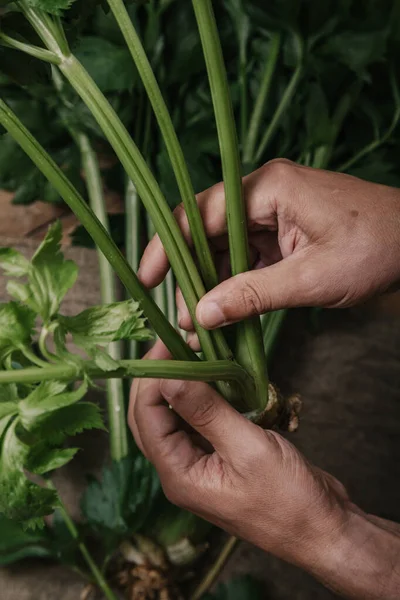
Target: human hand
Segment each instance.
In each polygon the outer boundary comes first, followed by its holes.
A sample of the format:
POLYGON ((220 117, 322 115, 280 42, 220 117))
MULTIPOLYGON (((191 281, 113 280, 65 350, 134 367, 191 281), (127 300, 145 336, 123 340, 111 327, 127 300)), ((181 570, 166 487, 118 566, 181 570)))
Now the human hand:
MULTIPOLYGON (((307 570, 329 587, 349 598, 390 600, 399 597, 400 581, 398 574, 400 539, 392 527, 383 527, 352 504, 343 486, 333 477, 307 462, 292 444, 275 432, 265 431, 238 413, 215 391, 204 383, 136 379, 132 387, 129 414, 129 424, 139 447, 156 468, 166 495, 170 501, 198 515, 223 529, 307 570)), ((169 356, 164 346, 158 343, 146 358, 167 360, 169 356)))
MULTIPOLYGON (((226 233, 226 223, 224 189, 221 183, 198 195, 198 202, 207 234, 215 252, 222 279, 226 279, 199 302, 196 315, 200 325, 208 329, 238 321, 250 316, 278 309, 297 306, 345 307, 353 305, 387 289, 400 279, 400 190, 364 181, 347 175, 300 166, 286 160, 279 159, 268 163, 243 179, 247 207, 249 238, 253 271, 229 279, 228 239, 226 233)), ((164 278, 168 269, 168 260, 157 235, 147 247, 142 260, 139 275, 145 286, 154 287, 164 278)), ((180 327, 192 331, 191 319, 179 292, 180 327)), ((190 232, 182 204, 175 211, 176 218, 186 238, 190 243, 190 232)))

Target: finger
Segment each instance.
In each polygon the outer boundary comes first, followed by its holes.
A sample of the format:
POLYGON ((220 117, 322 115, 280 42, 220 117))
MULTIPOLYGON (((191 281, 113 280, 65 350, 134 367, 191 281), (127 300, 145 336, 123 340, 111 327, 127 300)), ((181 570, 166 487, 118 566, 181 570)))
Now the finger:
POLYGON ((195 352, 199 352, 201 351, 201 347, 200 342, 198 336, 195 332, 192 332, 187 335, 187 339, 186 340, 190 348, 195 352))
POLYGON ((137 396, 139 392, 139 387, 140 379, 134 379, 131 388, 130 393, 130 397, 127 421, 128 419, 128 425, 130 429, 136 443, 140 450, 147 458, 139 430, 136 423, 135 416, 135 407, 137 396))
POLYGON ((176 293, 176 301, 178 313, 178 323, 180 328, 186 331, 194 331, 194 326, 188 309, 180 288, 177 286, 176 293))
POLYGON ((163 246, 157 233, 148 244, 142 256, 137 274, 139 278, 145 287, 151 289, 160 284, 164 279, 170 267, 168 259, 163 246))
POLYGON ((160 388, 162 395, 173 408, 175 412, 179 415, 214 447, 217 452, 227 460, 234 460, 234 456, 243 455, 243 447, 250 445, 258 428, 241 415, 234 409, 212 388, 205 383, 199 382, 188 382, 169 380, 162 380, 160 388))
MULTIPOLYGON (((276 183, 279 179, 279 171, 270 163, 255 171, 243 179, 243 187, 245 200, 247 205, 249 231, 261 227, 276 229, 276 183)), ((227 232, 226 213, 226 206, 224 184, 221 182, 195 196, 197 201, 207 237, 213 239, 223 236, 227 232)), ((150 288, 157 286, 165 277, 169 267, 165 251, 159 237, 155 236, 144 252, 140 265, 138 275, 144 285, 150 288)), ((192 246, 192 242, 187 217, 182 204, 173 213, 187 242, 192 246)))
MULTIPOLYGON (((130 399, 128 411, 128 424, 137 445, 142 453, 146 455, 145 449, 142 441, 139 429, 138 429, 135 417, 135 406, 138 395, 140 392, 140 385, 141 379, 135 378, 133 381, 130 392, 130 399)), ((144 357, 144 359, 163 360, 168 360, 171 356, 168 350, 162 342, 158 340, 153 347, 144 357)), ((159 381, 153 379, 153 385, 159 390, 159 381)))
MULTIPOLYGON (((139 438, 144 453, 155 466, 160 473, 173 470, 187 468, 205 454, 204 450, 196 445, 191 432, 182 428, 182 422, 177 413, 172 410, 160 392, 160 380, 143 379, 139 381, 133 405, 133 429, 139 433, 139 438)), ((162 343, 157 343, 146 357, 153 359, 167 359, 171 357, 162 343)))
POLYGON ((307 250, 302 250, 271 266, 237 275, 222 283, 203 297, 198 304, 196 314, 199 324, 205 328, 210 329, 229 324, 274 310, 302 306, 312 306, 319 305, 324 300, 321 287, 326 279, 326 262, 321 254, 316 261, 310 258, 307 250))

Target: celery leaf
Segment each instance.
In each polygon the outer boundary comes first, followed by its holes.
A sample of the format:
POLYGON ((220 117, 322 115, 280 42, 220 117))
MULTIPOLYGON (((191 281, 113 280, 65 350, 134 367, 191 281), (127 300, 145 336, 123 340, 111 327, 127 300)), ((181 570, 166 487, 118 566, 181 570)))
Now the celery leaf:
POLYGON ((54 413, 61 409, 75 404, 84 397, 87 392, 88 386, 85 381, 77 390, 71 391, 66 391, 67 384, 56 381, 48 381, 40 384, 24 399, 18 403, 18 409, 22 424, 27 431, 35 431, 40 430, 41 424, 54 416, 54 413))
MULTIPOLYGON (((9 281, 7 287, 9 294, 24 304, 37 314, 41 316, 46 324, 58 311, 61 302, 67 292, 75 283, 77 276, 77 265, 72 261, 65 259, 61 251, 61 241, 62 231, 60 222, 57 222, 50 227, 46 236, 34 255, 27 271, 28 283, 24 284, 14 280, 9 281)), ((11 261, 18 262, 19 266, 16 273, 14 265, 14 275, 21 276, 24 263, 9 250, 3 257, 3 262, 0 254, 0 265, 9 273, 12 268, 11 261)))
POLYGON ((36 8, 52 14, 59 15, 61 11, 69 8, 75 0, 28 0, 28 3, 32 8, 36 8))
POLYGON ((143 524, 160 490, 160 484, 155 468, 138 452, 135 456, 130 456, 120 461, 115 461, 104 469, 101 480, 91 478, 87 489, 82 499, 81 507, 87 522, 94 530, 100 533, 106 545, 112 547, 117 540, 138 531, 143 524))
POLYGON ((46 488, 42 488, 35 484, 26 477, 24 470, 29 453, 29 446, 22 442, 17 435, 18 420, 16 418, 6 429, 2 436, 0 452, 0 512, 8 518, 23 522, 27 527, 40 525, 42 518, 52 512, 57 500, 57 496, 55 492, 46 488))
POLYGON ((113 341, 124 340, 133 340, 146 341, 152 339, 153 336, 151 332, 146 326, 146 320, 143 316, 143 312, 139 309, 139 303, 132 300, 100 306, 92 307, 73 317, 60 316, 58 320, 63 329, 73 335, 74 342, 79 346, 82 342, 84 345, 91 344, 106 345, 113 341))
POLYGON ((18 277, 26 276, 28 273, 30 264, 28 260, 19 252, 11 248, 0 248, 0 265, 4 270, 6 275, 18 277))
POLYGON ((35 321, 35 314, 31 309, 26 306, 21 305, 15 302, 11 302, 4 304, 0 304, 0 360, 2 360, 12 352, 26 345, 30 344, 32 334, 35 321))

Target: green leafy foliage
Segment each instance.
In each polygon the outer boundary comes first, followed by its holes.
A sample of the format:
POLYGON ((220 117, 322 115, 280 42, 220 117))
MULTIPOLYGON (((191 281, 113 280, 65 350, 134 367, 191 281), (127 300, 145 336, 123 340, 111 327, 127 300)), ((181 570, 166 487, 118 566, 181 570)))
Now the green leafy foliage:
POLYGON ((35 530, 27 529, 17 522, 0 515, 0 528, 1 532, 0 543, 0 566, 5 566, 29 558, 41 558, 61 561, 62 563, 74 566, 80 565, 79 554, 78 541, 73 538, 62 517, 59 509, 55 509, 51 524, 35 530))
POLYGON ((34 8, 40 9, 51 14, 59 15, 62 11, 69 8, 74 1, 75 0, 28 0, 28 4, 34 8))
MULTIPOLYGON (((67 384, 57 381, 46 381, 41 383, 25 398, 19 402, 18 409, 22 425, 28 431, 39 433, 46 427, 46 423, 50 418, 54 426, 54 414, 61 409, 71 406, 83 398, 87 391, 87 383, 83 383, 79 389, 72 391, 67 391, 67 384)), ((59 427, 63 431, 64 424, 61 419, 59 427)))
POLYGON ((0 515, 0 529, 1 533, 0 540, 0 566, 5 566, 27 558, 53 558, 54 554, 51 544, 51 535, 47 529, 32 531, 25 530, 21 525, 0 515))
POLYGON ((85 383, 76 391, 66 391, 67 384, 55 381, 41 383, 27 396, 0 403, 0 513, 11 519, 21 522, 26 526, 43 525, 41 518, 52 512, 57 503, 57 496, 53 490, 37 485, 26 475, 25 471, 39 475, 44 475, 67 464, 76 454, 78 448, 65 448, 61 447, 67 435, 74 435, 86 429, 103 427, 99 409, 96 405, 81 402, 77 404, 86 392, 87 387, 85 383))
POLYGON ((144 341, 152 339, 152 333, 145 325, 145 321, 143 318, 143 312, 140 308, 138 303, 132 300, 106 305, 92 307, 73 317, 59 317, 59 323, 66 331, 72 334, 77 345, 85 345, 89 343, 105 345, 113 341, 125 339, 144 341))
MULTIPOLYGON (((60 248, 61 228, 59 223, 54 223, 30 262, 14 249, 5 248, 0 251, 0 266, 12 278, 7 289, 19 299, 0 306, 0 362, 9 371, 15 370, 16 378, 21 365, 15 362, 15 357, 46 367, 46 363, 37 357, 30 348, 38 315, 44 322, 39 343, 46 357, 45 339, 50 334, 54 334, 56 353, 50 360, 76 367, 84 382, 76 389, 71 389, 69 382, 45 379, 35 386, 10 384, 0 385, 0 514, 29 526, 43 525, 43 517, 52 512, 57 504, 57 496, 53 490, 37 484, 25 472, 41 477, 67 464, 77 454, 78 448, 64 448, 65 439, 92 428, 104 429, 101 413, 98 406, 82 401, 87 392, 89 383, 84 374, 85 363, 82 358, 68 352, 65 341, 67 334, 71 334, 76 345, 84 348, 102 370, 118 369, 120 365, 103 349, 116 340, 148 340, 153 338, 138 304, 131 300, 87 309, 75 317, 64 316, 58 313, 63 297, 76 280, 77 268, 73 262, 65 260, 60 248), (20 278, 26 278, 28 283, 20 283, 20 278)), ((106 486, 93 481, 87 500, 96 527, 104 517, 93 515, 92 496, 103 496, 102 509, 108 501, 119 510, 109 509, 104 527, 114 535, 130 528, 139 527, 157 489, 157 479, 153 469, 140 455, 134 461, 115 464, 105 473, 106 486), (116 482, 114 497, 111 491, 114 478, 116 482)))
POLYGON ((68 333, 72 334, 73 340, 76 345, 84 349, 100 368, 105 371, 118 369, 119 364, 98 346, 104 347, 114 341, 127 340, 147 341, 153 339, 152 332, 145 326, 145 320, 137 302, 128 299, 128 301, 94 307, 87 309, 78 315, 73 317, 59 316, 58 321, 63 337, 68 333))
POLYGON ((30 344, 36 317, 36 314, 29 307, 21 305, 15 302, 11 302, 6 304, 0 304, 0 361, 4 360, 12 352, 30 344))
MULTIPOLYGON (((61 252, 61 240, 62 232, 60 222, 56 222, 49 230, 44 240, 34 255, 24 274, 23 269, 13 269, 13 274, 19 276, 27 274, 28 283, 24 284, 13 280, 9 281, 7 288, 9 294, 28 307, 36 314, 40 315, 46 323, 59 311, 60 304, 66 293, 75 283, 77 276, 77 267, 74 262, 66 260, 61 252)), ((21 266, 24 262, 22 256, 6 248, 0 256, 0 266, 5 266, 6 271, 10 274, 10 257, 21 266)))
POLYGON ((217 589, 213 594, 206 594, 201 600, 264 600, 265 596, 265 592, 262 585, 256 580, 249 576, 244 576, 232 580, 227 583, 220 584, 217 589))
POLYGON ((113 463, 104 469, 101 480, 91 479, 82 500, 81 507, 88 525, 100 535, 106 547, 111 548, 118 540, 139 530, 143 525, 160 490, 160 484, 154 468, 140 453, 134 455, 113 463))
POLYGON ((11 248, 0 248, 0 265, 4 270, 6 275, 20 277, 27 275, 29 271, 29 262, 22 254, 15 250, 11 248))
POLYGON ((129 51, 124 47, 116 44, 106 39, 92 36, 86 36, 81 39, 77 45, 75 51, 77 57, 88 71, 103 92, 119 92, 131 90, 135 83, 136 77, 135 69, 129 51))
POLYGON ((0 459, 0 512, 8 518, 23 522, 26 527, 40 525, 42 517, 52 512, 56 502, 56 495, 54 491, 38 486, 27 478, 24 472, 29 453, 29 446, 21 441, 17 434, 18 419, 9 419, 9 423, 1 438, 0 459))

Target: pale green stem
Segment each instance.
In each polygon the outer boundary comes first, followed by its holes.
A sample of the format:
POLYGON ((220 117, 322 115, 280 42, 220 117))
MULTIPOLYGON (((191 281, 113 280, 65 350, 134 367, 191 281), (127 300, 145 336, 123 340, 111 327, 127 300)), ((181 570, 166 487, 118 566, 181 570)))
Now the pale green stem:
POLYGON ((312 162, 312 167, 315 168, 324 169, 328 168, 337 138, 342 128, 344 120, 350 109, 354 100, 354 93, 351 90, 342 96, 334 113, 332 119, 332 129, 330 142, 318 148, 315 153, 312 162))
POLYGON ((176 287, 174 277, 172 270, 169 271, 166 277, 166 284, 167 304, 168 314, 167 314, 169 322, 175 327, 177 327, 177 320, 176 299, 175 295, 176 287))
POLYGON ((103 371, 95 364, 90 361, 83 361, 81 367, 74 364, 48 364, 44 367, 33 367, 22 369, 0 371, 0 384, 11 383, 23 383, 27 384, 53 380, 68 381, 75 381, 82 380, 86 374, 92 379, 119 379, 135 377, 144 378, 155 378, 213 382, 223 381, 236 382, 241 388, 244 398, 250 393, 254 393, 251 378, 243 368, 231 361, 200 361, 196 362, 172 360, 119 360, 120 368, 113 371, 103 371))
POLYGON ((288 312, 286 309, 277 311, 265 314, 261 317, 265 354, 268 363, 271 359, 272 355, 280 330, 288 312))
MULTIPOLYGON (((67 511, 67 510, 60 498, 58 498, 59 507, 58 507, 62 517, 72 537, 77 543, 79 549, 92 575, 95 582, 102 591, 107 599, 108 600, 118 600, 118 598, 112 591, 99 568, 94 561, 85 544, 80 538, 79 531, 78 531, 74 522, 67 511)), ((51 483, 49 487, 55 489, 51 483)))
MULTIPOLYGON (((128 180, 126 185, 125 196, 126 237, 126 254, 128 262, 134 271, 138 271, 140 259, 140 238, 141 234, 140 203, 135 185, 131 180, 128 180)), ((133 359, 139 358, 139 343, 133 339, 129 344, 129 357, 133 359)))
POLYGON ((263 116, 267 103, 268 96, 270 89, 278 58, 281 45, 281 33, 274 33, 272 37, 269 54, 266 63, 259 90, 251 117, 247 135, 244 145, 243 158, 243 162, 247 165, 254 165, 255 161, 254 156, 257 139, 259 135, 263 116))
POLYGON ((25 357, 26 358, 32 363, 38 366, 39 367, 43 367, 47 366, 47 363, 35 355, 35 354, 29 347, 25 346, 21 346, 19 349, 25 357))
POLYGON ((256 164, 260 163, 269 143, 275 134, 280 124, 285 112, 289 105, 296 91, 303 74, 304 42, 297 34, 295 40, 298 46, 298 64, 287 86, 269 125, 262 138, 259 146, 255 154, 255 162, 256 164))
POLYGON ((52 362, 58 358, 50 352, 47 347, 46 342, 49 332, 48 330, 44 325, 41 330, 38 342, 38 344, 40 351, 43 356, 47 361, 52 362))
POLYGON ((124 37, 145 88, 161 131, 176 179, 189 223, 201 273, 207 289, 214 287, 219 283, 216 270, 208 243, 199 209, 196 201, 193 187, 184 156, 168 110, 150 63, 147 57, 140 39, 131 20, 122 0, 107 0, 124 37))
POLYGON ((240 540, 233 536, 226 541, 216 560, 191 595, 189 600, 201 600, 206 593, 207 593, 217 580, 222 570, 238 545, 240 540))
MULTIPOLYGON (((106 381, 107 391, 106 395, 108 411, 110 438, 110 449, 112 459, 118 461, 128 455, 128 440, 125 413, 124 388, 122 380, 114 379, 106 381)), ((102 179, 97 157, 87 136, 81 132, 76 135, 82 158, 82 165, 85 176, 90 206, 104 228, 109 232, 109 222, 105 204, 102 179)), ((116 282, 113 270, 105 255, 99 250, 98 255, 100 275, 101 299, 104 304, 111 304, 117 301, 115 286, 116 282)), ((121 342, 112 342, 107 349, 108 354, 116 361, 121 360, 122 356, 121 342)))
MULTIPOLYGON (((239 149, 229 86, 219 37, 211 0, 193 0, 193 5, 199 29, 210 85, 218 133, 224 179, 231 264, 233 276, 245 272, 249 267, 249 256, 246 213, 243 195, 239 149)), ((256 388, 254 397, 246 399, 250 408, 264 408, 268 400, 268 376, 265 364, 260 321, 257 317, 239 324, 237 351, 237 359, 253 376, 256 388)))
POLYGON ((396 110, 391 124, 385 133, 382 137, 368 144, 347 161, 338 167, 337 171, 343 172, 349 170, 352 166, 358 162, 365 156, 374 151, 384 144, 389 140, 393 133, 400 119, 400 108, 396 109, 396 110))
POLYGON ((24 52, 24 53, 46 62, 56 65, 60 63, 59 57, 54 53, 45 49, 28 44, 15 39, 1 32, 0 33, 0 45, 24 52))

